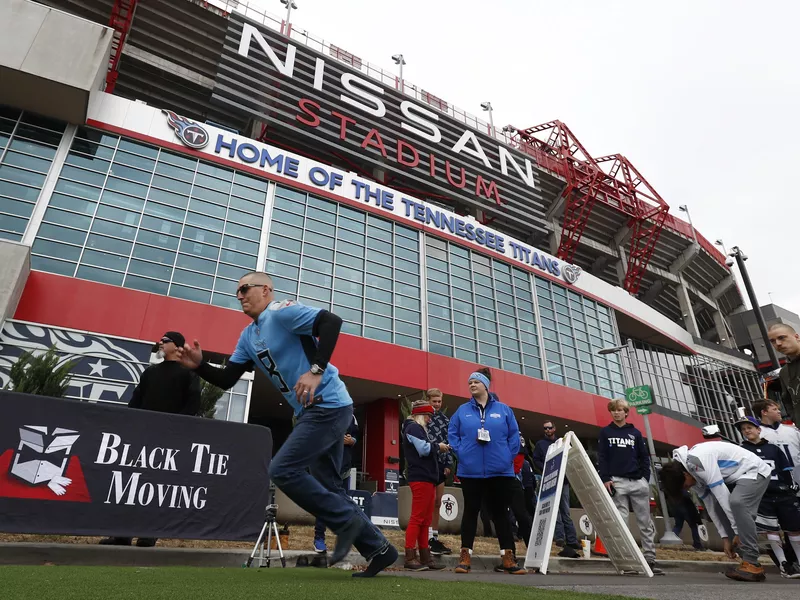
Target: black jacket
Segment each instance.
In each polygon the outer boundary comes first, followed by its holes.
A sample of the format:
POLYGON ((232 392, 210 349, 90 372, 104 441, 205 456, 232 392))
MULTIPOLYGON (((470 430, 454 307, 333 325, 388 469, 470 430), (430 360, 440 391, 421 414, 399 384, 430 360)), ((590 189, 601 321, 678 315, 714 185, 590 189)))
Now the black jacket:
POLYGON ((779 377, 782 388, 781 400, 793 421, 800 416, 796 415, 797 411, 795 405, 800 402, 800 357, 789 361, 781 368, 779 377))
POLYGON ((649 481, 651 472, 650 456, 640 431, 628 422, 620 428, 612 422, 601 430, 598 440, 598 471, 603 482, 611 481, 613 476, 634 479, 644 478, 649 481))
POLYGON ((765 495, 794 495, 793 485, 792 468, 789 464, 785 454, 779 447, 761 439, 758 444, 754 444, 745 439, 741 444, 741 446, 757 455, 763 460, 773 467, 772 476, 765 495))
MULTIPOLYGON (((349 476, 349 472, 352 466, 353 446, 344 445, 341 466, 341 471, 343 478, 349 476)), ((357 441, 359 429, 354 415, 352 421, 346 433, 349 434, 357 441)))
POLYGON ((174 414, 195 415, 199 413, 201 405, 200 390, 200 380, 193 372, 182 367, 177 361, 164 361, 160 364, 152 365, 145 369, 129 403, 129 407, 174 414))
POLYGON ((407 464, 407 473, 406 478, 408 482, 427 482, 435 484, 439 481, 438 450, 438 444, 430 442, 427 433, 424 428, 413 420, 409 419, 404 422, 402 434, 403 449, 407 464))

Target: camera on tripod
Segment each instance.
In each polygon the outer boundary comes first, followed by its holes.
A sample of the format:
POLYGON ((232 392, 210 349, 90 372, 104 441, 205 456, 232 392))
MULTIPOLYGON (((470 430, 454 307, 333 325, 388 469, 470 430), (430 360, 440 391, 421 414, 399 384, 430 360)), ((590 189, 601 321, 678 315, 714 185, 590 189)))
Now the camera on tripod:
POLYGON ((278 505, 276 504, 268 504, 265 510, 265 519, 268 521, 275 521, 277 517, 277 513, 278 505))
POLYGON ((265 521, 254 547, 246 563, 241 566, 249 569, 260 549, 259 568, 265 567, 269 568, 271 564, 271 546, 273 538, 275 539, 282 567, 286 568, 286 561, 281 543, 277 526, 277 516, 278 504, 271 503, 266 506, 265 511, 265 521), (266 545, 266 557, 264 554, 266 545))

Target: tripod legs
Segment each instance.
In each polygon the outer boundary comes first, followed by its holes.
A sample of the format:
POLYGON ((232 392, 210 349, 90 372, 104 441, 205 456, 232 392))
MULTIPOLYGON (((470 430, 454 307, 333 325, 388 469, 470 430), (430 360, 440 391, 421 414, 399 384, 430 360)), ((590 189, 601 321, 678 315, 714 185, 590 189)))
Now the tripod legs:
POLYGON ((242 567, 248 568, 250 567, 260 549, 259 568, 270 567, 272 550, 271 543, 274 535, 276 542, 282 567, 286 568, 286 561, 278 532, 276 520, 266 519, 252 551, 247 561, 242 567), (267 538, 266 541, 267 553, 264 558, 264 543, 265 534, 267 538))

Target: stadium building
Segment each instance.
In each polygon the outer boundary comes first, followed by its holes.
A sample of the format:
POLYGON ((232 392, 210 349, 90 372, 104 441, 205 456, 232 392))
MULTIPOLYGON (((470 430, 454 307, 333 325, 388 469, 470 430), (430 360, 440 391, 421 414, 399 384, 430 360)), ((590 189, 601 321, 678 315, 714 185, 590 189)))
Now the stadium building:
MULTIPOLYGON (((3 278, 0 376, 6 384, 10 366, 22 351, 56 347, 63 357, 78 359, 69 395, 93 402, 126 402, 151 356, 151 345, 167 330, 180 330, 220 361, 230 354, 246 321, 235 297, 236 280, 246 271, 263 269, 273 275, 278 295, 335 311, 346 321, 334 359, 354 398, 361 427, 361 468, 380 490, 396 480, 400 402, 430 387, 442 388, 451 411, 467 397, 466 377, 478 364, 493 368, 493 390, 516 411, 524 434, 536 438, 546 417, 592 441, 609 419, 605 404, 637 381, 652 385, 656 402, 650 420, 658 452, 700 440, 700 425, 716 423, 733 439, 733 411, 762 393, 752 358, 737 351, 726 319, 745 308, 726 259, 699 231, 668 213, 681 199, 662 199, 630 161, 620 154, 591 155, 561 121, 497 130, 446 101, 353 54, 243 2, 202 2, 195 0, 1 0, 0 11, 0 247, 3 278)), ((271 426, 279 442, 291 429, 291 411, 259 371, 238 384, 219 404, 217 417, 271 426)))

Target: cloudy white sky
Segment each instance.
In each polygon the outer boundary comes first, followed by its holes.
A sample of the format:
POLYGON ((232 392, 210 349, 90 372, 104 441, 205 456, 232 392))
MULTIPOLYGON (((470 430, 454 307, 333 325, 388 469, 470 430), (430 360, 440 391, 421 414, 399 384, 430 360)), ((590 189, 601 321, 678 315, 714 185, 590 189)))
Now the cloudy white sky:
MULTIPOLYGON (((762 305, 769 303, 769 291, 776 304, 800 313, 800 276, 784 262, 792 261, 800 214, 797 179, 800 172, 800 34, 800 3, 795 1, 677 0, 661 3, 638 0, 454 0, 393 2, 384 0, 298 0, 292 23, 386 69, 394 68, 390 56, 402 52, 406 58, 405 79, 476 115, 481 101, 492 101, 496 126, 528 127, 554 119, 563 120, 594 156, 620 152, 629 158, 681 218, 677 206, 687 204, 696 227, 712 242, 720 237, 728 248, 738 244, 749 257, 748 267, 762 305)), ((272 13, 285 14, 279 0, 257 0, 272 13)))

